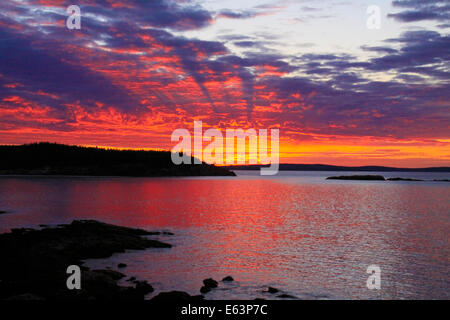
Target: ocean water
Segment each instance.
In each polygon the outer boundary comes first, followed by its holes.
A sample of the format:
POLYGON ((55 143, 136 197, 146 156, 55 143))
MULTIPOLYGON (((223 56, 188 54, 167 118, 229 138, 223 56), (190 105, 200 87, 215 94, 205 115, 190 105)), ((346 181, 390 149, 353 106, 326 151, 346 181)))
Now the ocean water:
MULTIPOLYGON (((129 265, 120 271, 151 283, 157 291, 181 290, 198 295, 203 279, 212 277, 218 280, 230 274, 236 280, 231 283, 221 283, 219 287, 206 295, 206 299, 252 299, 256 298, 277 299, 276 295, 263 292, 269 285, 302 299, 450 299, 450 292, 450 182, 402 182, 325 180, 326 176, 371 173, 327 172, 284 172, 272 177, 260 177, 258 171, 238 171, 238 177, 158 178, 80 177, 0 177, 0 209, 9 212, 0 216, 0 233, 18 227, 36 227, 40 224, 68 223, 75 219, 93 219, 116 224, 153 230, 170 230, 174 236, 158 236, 160 240, 174 244, 172 249, 153 249, 116 254, 110 258, 86 261, 86 265, 95 268, 115 268, 120 261, 129 265), (366 285, 368 265, 378 265, 381 270, 381 289, 369 290, 366 285)), ((386 176, 425 179, 450 179, 450 173, 372 173, 386 176)))

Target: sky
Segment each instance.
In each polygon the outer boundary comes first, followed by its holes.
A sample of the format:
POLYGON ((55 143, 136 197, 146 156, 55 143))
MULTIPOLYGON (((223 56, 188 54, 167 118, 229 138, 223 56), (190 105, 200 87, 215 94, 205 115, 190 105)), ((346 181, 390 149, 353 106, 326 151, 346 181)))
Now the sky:
POLYGON ((219 0, 133 0, 1 0, 0 5, 0 144, 20 144, 41 141, 120 148, 171 149, 174 145, 170 138, 174 129, 183 128, 193 131, 193 121, 203 121, 203 128, 279 129, 280 143, 280 163, 319 163, 341 165, 380 165, 409 167, 450 166, 450 0, 319 0, 289 1, 219 0), (66 8, 74 3, 81 9, 81 29, 68 29, 66 8), (366 10, 375 5, 380 11, 379 28, 369 28, 366 23, 373 13, 366 10))

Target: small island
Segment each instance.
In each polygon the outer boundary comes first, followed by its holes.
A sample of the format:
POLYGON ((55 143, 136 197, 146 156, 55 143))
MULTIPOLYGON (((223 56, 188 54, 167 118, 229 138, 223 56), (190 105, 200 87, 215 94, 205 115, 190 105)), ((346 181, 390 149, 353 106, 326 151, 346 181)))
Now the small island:
POLYGON ((330 180, 356 180, 377 181, 397 181, 418 182, 428 181, 441 182, 449 182, 450 180, 446 179, 423 180, 419 179, 411 178, 403 178, 399 177, 391 178, 386 178, 380 175, 353 175, 349 176, 334 176, 328 177, 325 179, 330 180))
POLYGON ((386 180, 391 181, 425 181, 420 179, 407 178, 403 178, 397 177, 395 178, 389 178, 386 180))
POLYGON ((72 146, 60 144, 43 142, 16 146, 0 146, 0 175, 61 175, 84 176, 119 176, 142 177, 187 176, 236 176, 233 171, 205 163, 197 164, 187 164, 175 165, 171 158, 171 152, 165 151, 123 150, 88 147, 72 146))
POLYGON ((325 179, 330 180, 361 180, 380 181, 385 181, 385 179, 383 176, 379 175, 353 175, 351 176, 334 176, 328 177, 325 179))

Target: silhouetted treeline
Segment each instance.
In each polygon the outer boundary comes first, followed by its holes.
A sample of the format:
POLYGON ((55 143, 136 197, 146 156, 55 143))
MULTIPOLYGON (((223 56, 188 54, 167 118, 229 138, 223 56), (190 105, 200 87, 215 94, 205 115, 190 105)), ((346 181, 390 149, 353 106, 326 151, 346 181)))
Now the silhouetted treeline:
POLYGON ((0 174, 37 174, 60 175, 86 175, 109 176, 219 176, 234 175, 234 173, 226 169, 207 164, 195 165, 174 165, 171 159, 171 153, 167 151, 145 151, 104 149, 100 148, 72 146, 53 143, 35 143, 17 146, 0 146, 0 174))

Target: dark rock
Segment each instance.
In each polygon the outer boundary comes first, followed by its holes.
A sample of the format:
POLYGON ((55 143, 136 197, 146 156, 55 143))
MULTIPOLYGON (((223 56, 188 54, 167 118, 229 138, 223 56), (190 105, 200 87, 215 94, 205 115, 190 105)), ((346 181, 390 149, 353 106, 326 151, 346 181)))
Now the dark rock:
MULTIPOLYGON (((81 286, 82 290, 81 294, 97 299, 104 300, 110 300, 115 298, 120 295, 120 288, 117 284, 117 281, 108 273, 101 271, 109 271, 107 270, 95 270, 93 271, 87 271, 82 273, 81 281, 81 286)), ((75 293, 78 290, 74 290, 75 293)))
POLYGON ((328 180, 332 179, 337 180, 367 180, 384 181, 385 179, 383 176, 379 175, 354 175, 350 176, 333 176, 325 178, 328 180))
POLYGON ((147 239, 143 235, 149 235, 148 231, 111 225, 91 220, 79 220, 66 225, 38 230, 24 228, 13 230, 9 233, 0 234, 0 255, 2 259, 0 266, 0 300, 33 292, 37 296, 51 300, 71 299, 132 300, 144 298, 143 291, 132 287, 123 287, 117 284, 118 280, 124 277, 122 273, 112 270, 90 270, 82 265, 82 260, 108 257, 115 253, 122 252, 128 249, 142 249, 154 247, 161 248, 168 248, 172 245, 160 241, 147 239), (81 290, 68 290, 66 284, 67 277, 66 270, 69 265, 80 265, 82 270, 81 281, 81 290))
POLYGON ((200 289, 200 292, 204 294, 210 292, 211 290, 211 288, 206 286, 202 286, 200 289))
POLYGON ((95 272, 100 273, 104 275, 109 277, 114 280, 119 280, 126 276, 125 275, 119 272, 112 270, 107 270, 104 269, 100 270, 94 270, 91 272, 95 272))
POLYGON ((231 282, 235 280, 230 276, 227 276, 223 278, 222 281, 225 282, 231 282))
POLYGON ((216 288, 218 286, 218 282, 215 280, 211 278, 210 278, 203 280, 204 286, 207 287, 212 288, 216 288))
POLYGON ((0 214, 4 214, 8 212, 1 210, 0 209, 0 214))
POLYGON ((298 299, 297 297, 287 294, 281 294, 277 296, 278 298, 291 299, 298 299))
POLYGON ((9 297, 4 300, 11 301, 32 301, 45 300, 45 299, 37 295, 30 293, 26 293, 18 295, 9 297))
POLYGON ((148 281, 135 281, 135 289, 140 293, 145 294, 143 295, 150 293, 154 291, 154 289, 151 285, 146 282, 148 281))
POLYGON ((154 302, 161 301, 197 301, 202 300, 205 298, 204 297, 200 295, 196 296, 192 296, 185 292, 177 291, 173 291, 169 292, 162 292, 157 295, 150 300, 150 301, 154 302))
POLYGON ((119 263, 118 266, 118 268, 123 268, 127 267, 127 264, 123 263, 119 263))
POLYGON ((144 294, 131 287, 123 287, 117 284, 117 280, 114 280, 109 273, 100 272, 96 271, 88 271, 82 273, 82 281, 81 290, 74 290, 69 292, 73 295, 71 296, 67 296, 67 290, 60 291, 60 295, 56 296, 56 300, 61 298, 66 299, 70 298, 72 300, 92 300, 90 299, 99 300, 144 300, 144 294))
POLYGON ((136 279, 136 277, 132 276, 134 277, 131 277, 125 281, 134 282, 136 279))
POLYGON ((424 180, 417 179, 407 178, 403 178, 397 177, 395 178, 389 178, 386 180, 391 181, 422 181, 424 180))
POLYGON ((268 287, 267 291, 266 292, 273 294, 279 292, 279 290, 273 287, 268 287))

